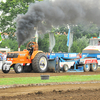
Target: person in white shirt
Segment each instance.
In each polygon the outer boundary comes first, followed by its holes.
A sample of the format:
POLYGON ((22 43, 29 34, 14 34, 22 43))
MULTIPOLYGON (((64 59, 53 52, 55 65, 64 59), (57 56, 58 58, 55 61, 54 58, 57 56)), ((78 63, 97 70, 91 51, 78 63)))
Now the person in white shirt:
POLYGON ((7 56, 5 52, 3 55, 3 60, 6 61, 7 56))

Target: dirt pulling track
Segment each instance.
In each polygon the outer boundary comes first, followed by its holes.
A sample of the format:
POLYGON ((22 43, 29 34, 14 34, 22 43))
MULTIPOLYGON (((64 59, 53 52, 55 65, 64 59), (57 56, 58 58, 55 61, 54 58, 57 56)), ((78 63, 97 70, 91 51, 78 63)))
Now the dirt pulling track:
POLYGON ((100 74, 100 68, 98 68, 96 72, 73 72, 61 73, 63 72, 59 73, 55 73, 53 72, 47 73, 49 72, 45 73, 32 73, 34 72, 28 73, 24 73, 16 74, 13 70, 9 70, 11 71, 7 74, 4 74, 0 69, 0 78, 8 78, 21 77, 38 77, 42 75, 48 75, 53 76, 57 76, 70 75, 96 75, 100 74))
MULTIPOLYGON (((90 81, 92 82, 85 82, 87 83, 82 82, 68 83, 69 82, 57 84, 46 84, 38 86, 33 85, 32 87, 32 85, 28 86, 22 86, 11 88, 1 88, 0 91, 0 100, 48 100, 46 99, 51 100, 85 100, 83 99, 88 100, 100 100, 100 81, 92 81, 94 82, 90 81)), ((10 77, 8 78, 17 77, 37 77, 41 75, 59 76, 64 75, 95 75, 100 74, 100 68, 95 72, 80 72, 82 73, 77 72, 73 73, 74 72, 70 73, 25 73, 17 74, 12 70, 9 72, 11 73, 5 74, 0 71, 0 78, 6 78, 10 77)))

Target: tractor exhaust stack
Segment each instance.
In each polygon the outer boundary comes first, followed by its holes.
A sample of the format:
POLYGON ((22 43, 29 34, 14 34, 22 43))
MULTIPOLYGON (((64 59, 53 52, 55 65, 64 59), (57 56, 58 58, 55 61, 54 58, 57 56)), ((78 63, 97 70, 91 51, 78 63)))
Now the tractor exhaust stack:
POLYGON ((18 48, 18 51, 20 51, 20 45, 18 48))

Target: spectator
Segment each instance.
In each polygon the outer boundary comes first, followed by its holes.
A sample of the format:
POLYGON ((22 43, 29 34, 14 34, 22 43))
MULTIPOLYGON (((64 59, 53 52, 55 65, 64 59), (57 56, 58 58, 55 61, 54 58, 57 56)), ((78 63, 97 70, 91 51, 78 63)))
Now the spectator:
POLYGON ((50 57, 50 53, 48 53, 47 56, 48 60, 50 57))
POLYGON ((49 54, 47 53, 46 51, 45 55, 49 54))
POLYGON ((78 53, 77 58, 82 58, 81 53, 78 53))
POLYGON ((100 41, 98 41, 98 46, 100 46, 100 41))
POLYGON ((60 51, 57 53, 62 53, 62 51, 60 51))
POLYGON ((3 54, 3 60, 5 60, 6 62, 6 58, 7 56, 5 51, 3 54))
POLYGON ((1 62, 3 60, 3 56, 1 51, 0 53, 0 58, 1 62))

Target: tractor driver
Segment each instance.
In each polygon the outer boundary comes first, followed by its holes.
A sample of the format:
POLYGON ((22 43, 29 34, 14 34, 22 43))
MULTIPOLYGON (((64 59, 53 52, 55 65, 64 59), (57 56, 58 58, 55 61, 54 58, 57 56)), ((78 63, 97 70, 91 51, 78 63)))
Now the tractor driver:
POLYGON ((29 50, 29 54, 32 55, 34 49, 34 45, 32 44, 30 44, 30 48, 27 50, 29 50))

